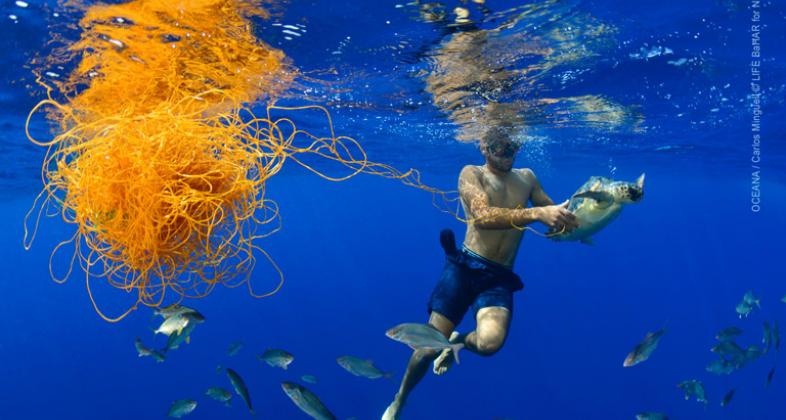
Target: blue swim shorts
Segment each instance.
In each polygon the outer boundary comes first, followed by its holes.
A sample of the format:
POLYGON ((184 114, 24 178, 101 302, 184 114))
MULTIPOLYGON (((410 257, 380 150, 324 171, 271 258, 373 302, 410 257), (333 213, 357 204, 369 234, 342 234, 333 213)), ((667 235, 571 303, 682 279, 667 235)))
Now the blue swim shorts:
POLYGON ((456 248, 454 233, 450 230, 442 230, 440 240, 446 255, 446 262, 440 279, 431 295, 428 304, 428 313, 434 311, 446 317, 456 325, 460 323, 467 311, 471 308, 476 316, 478 310, 485 307, 503 307, 513 312, 513 293, 524 288, 520 278, 510 268, 482 257, 465 248, 460 251, 456 248))

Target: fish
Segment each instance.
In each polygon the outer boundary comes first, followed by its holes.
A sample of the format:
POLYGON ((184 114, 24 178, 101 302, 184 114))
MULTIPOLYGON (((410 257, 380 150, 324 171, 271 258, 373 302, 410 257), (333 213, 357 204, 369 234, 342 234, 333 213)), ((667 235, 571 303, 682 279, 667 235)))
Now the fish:
POLYGON ((215 369, 216 373, 216 374, 220 374, 224 369, 222 365, 220 364, 218 364, 215 369))
POLYGON ((762 350, 757 347, 758 346, 751 345, 746 349, 745 354, 745 360, 746 362, 754 360, 760 357, 764 354, 762 350))
POLYGON ((732 326, 724 329, 719 332, 718 333, 715 338, 719 341, 728 341, 732 340, 736 337, 742 335, 743 331, 736 327, 732 326))
POLYGON ((164 322, 160 325, 158 329, 154 331, 157 334, 161 333, 170 336, 174 333, 180 334, 186 327, 204 322, 205 318, 201 314, 190 312, 175 315, 165 318, 164 322))
POLYGON ((230 391, 220 387, 211 387, 206 391, 206 395, 217 401, 224 403, 226 406, 230 406, 231 404, 232 395, 230 391))
POLYGON ((261 361, 263 361, 272 367, 278 367, 282 369, 287 370, 289 364, 294 360, 294 356, 288 352, 284 350, 278 349, 268 349, 261 355, 256 357, 261 361))
POLYGON ((569 200, 567 209, 576 216, 578 227, 568 232, 562 232, 553 227, 548 234, 549 238, 559 241, 579 241, 585 244, 592 245, 591 237, 612 222, 621 212, 624 205, 641 202, 644 194, 643 190, 645 174, 642 173, 635 182, 616 181, 605 177, 593 176, 578 189, 569 200))
POLYGON ((679 388, 684 392, 684 396, 685 400, 689 400, 691 397, 695 397, 697 402, 705 403, 705 406, 708 402, 706 396, 705 389, 702 382, 697 380, 687 380, 678 384, 678 388, 679 388))
POLYGON ((765 321, 763 324, 763 332, 762 343, 764 348, 763 353, 768 354, 772 346, 772 331, 769 323, 765 321))
POLYGON ((716 345, 711 348, 711 351, 725 357, 738 358, 744 358, 746 355, 746 351, 733 341, 723 341, 716 345))
POLYGON ((705 369, 709 372, 718 375, 729 375, 737 369, 737 365, 722 358, 721 359, 717 359, 711 362, 705 369))
POLYGON ((312 375, 307 375, 307 374, 301 376, 301 380, 302 380, 307 383, 311 384, 315 384, 318 382, 316 377, 312 375))
POLYGON ((347 371, 356 376, 363 377, 370 379, 377 379, 383 377, 388 378, 392 377, 392 372, 383 372, 375 366, 371 360, 365 360, 352 356, 341 356, 336 359, 338 364, 347 371))
POLYGON ((290 382, 283 382, 281 386, 286 395, 290 398, 297 407, 314 419, 319 420, 335 420, 336 418, 327 408, 315 394, 303 386, 290 382))
POLYGON ((243 342, 237 341, 239 342, 232 343, 229 347, 227 351, 227 355, 229 356, 233 356, 237 355, 240 350, 241 350, 243 346, 243 342))
POLYGON ((175 316, 186 314, 193 314, 194 317, 199 318, 204 322, 204 316, 200 312, 195 309, 187 307, 183 305, 173 304, 166 307, 155 310, 154 313, 161 316, 166 319, 175 316))
POLYGON ((636 415, 636 420, 668 420, 668 416, 664 414, 656 412, 643 412, 636 415))
POLYGON ((661 338, 665 333, 667 329, 663 328, 655 332, 648 332, 643 341, 636 345, 632 351, 628 354, 623 363, 623 367, 632 367, 648 359, 657 347, 661 338))
POLYGON ((174 418, 180 418, 194 411, 197 405, 197 402, 193 400, 183 399, 174 401, 170 408, 168 412, 168 416, 174 418))
POLYGON ((786 303, 786 294, 781 300, 781 302, 786 303))
POLYGON ((774 366, 769 372, 767 376, 767 379, 766 386, 769 386, 772 382, 776 368, 774 366))
POLYGON ((750 290, 745 293, 742 300, 735 308, 740 318, 747 318, 753 310, 755 306, 756 307, 760 308, 760 300, 755 296, 751 290, 750 290))
POLYGON ((166 351, 178 349, 180 344, 184 343, 190 343, 190 336, 196 325, 195 323, 189 322, 182 331, 172 333, 168 338, 166 348, 165 346, 166 351))
POLYGON ((138 357, 142 357, 149 356, 153 357, 159 363, 165 361, 165 354, 157 350, 151 349, 147 347, 142 343, 141 339, 137 337, 135 340, 135 346, 138 353, 138 357))
POLYGON ((255 413, 252 406, 250 395, 246 386, 243 380, 238 373, 231 369, 227 367, 226 372, 234 389, 238 395, 242 398, 251 414, 254 415, 255 413))
POLYGON ((396 341, 406 344, 413 349, 437 350, 450 349, 453 351, 453 355, 457 364, 459 363, 458 351, 464 347, 463 343, 450 343, 446 337, 434 327, 428 324, 410 323, 405 323, 396 326, 386 331, 386 336, 396 341))
POLYGON ((735 389, 732 389, 726 393, 723 398, 720 404, 723 407, 727 406, 732 399, 736 391, 735 389))
POLYGON ((780 343, 779 328, 779 324, 777 320, 775 320, 773 324, 773 327, 771 331, 772 335, 772 341, 774 345, 775 350, 779 352, 780 343))

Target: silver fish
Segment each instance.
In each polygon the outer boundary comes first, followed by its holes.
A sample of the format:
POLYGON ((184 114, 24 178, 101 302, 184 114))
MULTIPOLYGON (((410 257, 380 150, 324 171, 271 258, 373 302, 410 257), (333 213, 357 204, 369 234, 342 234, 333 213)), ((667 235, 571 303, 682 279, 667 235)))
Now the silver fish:
POLYGON ((182 331, 173 333, 169 335, 166 347, 166 351, 178 349, 180 344, 185 343, 190 343, 190 336, 196 325, 195 323, 189 322, 182 331))
POLYGON ((238 373, 231 369, 227 367, 226 371, 231 383, 233 386, 236 392, 244 401, 250 413, 254 415, 256 411, 253 410, 249 392, 243 380, 238 373))
POLYGON ((406 344, 413 349, 438 350, 451 349, 457 364, 459 363, 458 351, 464 347, 463 343, 450 343, 444 335, 431 325, 415 323, 403 323, 386 331, 386 336, 394 340, 406 344))
POLYGON ((217 401, 224 403, 226 406, 230 406, 231 404, 232 395, 230 391, 220 387, 211 387, 206 391, 206 395, 217 401))
POLYGON ((168 412, 168 416, 174 418, 180 418, 194 411, 197 405, 197 401, 184 399, 174 401, 170 408, 168 412))
POLYGON ((151 356, 159 363, 165 361, 165 354, 157 350, 150 349, 143 344, 140 338, 136 338, 135 342, 135 346, 139 357, 151 356))
POLYGON ((760 308, 760 300, 750 290, 745 293, 742 301, 738 304, 735 309, 739 316, 739 318, 747 318, 753 310, 755 306, 760 308))
POLYGON ((298 384, 290 382, 283 382, 281 385, 283 390, 295 404, 304 412, 314 419, 319 420, 335 420, 336 418, 327 408, 315 394, 306 388, 298 384))
POLYGON ((742 335, 743 331, 736 327, 732 326, 722 330, 717 334, 715 338, 719 341, 728 341, 732 340, 736 337, 742 335))
POLYGON ((745 350, 743 349, 733 341, 724 341, 712 347, 711 351, 725 357, 740 358, 745 356, 745 350))
POLYGON ((779 328, 779 324, 777 320, 775 320, 773 324, 772 333, 772 341, 774 345, 775 350, 779 352, 780 343, 779 328))
POLYGON ((685 400, 689 400, 691 397, 695 397, 697 402, 705 403, 705 406, 708 402, 706 396, 705 389, 701 381, 695 380, 686 380, 677 385, 684 393, 685 400))
POLYGON ((267 349, 262 355, 256 356, 259 360, 264 362, 273 367, 278 367, 285 370, 287 369, 289 364, 294 360, 294 356, 284 350, 278 349, 267 349))
POLYGON ((726 393, 723 398, 720 404, 723 408, 729 404, 733 397, 736 391, 735 389, 732 389, 726 393))
POLYGON ((668 416, 664 414, 656 412, 644 412, 636 415, 636 420, 668 420, 668 416))
POLYGON ((353 375, 370 379, 375 379, 383 377, 388 378, 392 377, 392 372, 383 372, 375 366, 371 360, 365 360, 352 356, 342 356, 336 359, 338 364, 353 375))
POLYGON ((776 368, 774 366, 769 372, 767 376, 766 386, 769 386, 772 382, 776 368))
POLYGON ((200 312, 195 309, 187 307, 183 305, 173 304, 166 307, 155 310, 154 313, 161 316, 166 319, 174 316, 186 314, 193 314, 194 317, 204 320, 204 316, 200 312))
POLYGON ((765 321, 763 324, 763 332, 762 343, 764 348, 763 353, 768 354, 772 346, 772 330, 768 322, 765 321))
POLYGON ((243 343, 239 341, 238 342, 232 343, 229 347, 227 351, 227 355, 230 356, 234 356, 238 354, 239 352, 243 347, 243 343))
POLYGON ((717 359, 710 363, 705 369, 709 372, 718 375, 727 375, 732 373, 737 369, 737 365, 734 363, 721 358, 722 359, 717 359))
POLYGON ((318 381, 316 377, 312 375, 302 375, 301 378, 304 382, 311 384, 316 384, 318 381))
POLYGON ((660 340, 666 332, 665 327, 655 332, 648 332, 642 342, 635 346, 633 350, 629 353, 623 363, 623 367, 631 367, 647 360, 658 346, 660 340))

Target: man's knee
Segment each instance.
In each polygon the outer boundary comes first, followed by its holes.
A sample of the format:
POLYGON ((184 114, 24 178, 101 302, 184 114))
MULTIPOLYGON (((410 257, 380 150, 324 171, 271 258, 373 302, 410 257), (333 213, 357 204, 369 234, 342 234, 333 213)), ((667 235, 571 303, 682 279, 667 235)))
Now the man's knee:
POLYGON ((504 337, 495 336, 493 337, 478 337, 477 344, 477 351, 479 355, 486 356, 491 356, 497 353, 502 347, 504 343, 504 337))

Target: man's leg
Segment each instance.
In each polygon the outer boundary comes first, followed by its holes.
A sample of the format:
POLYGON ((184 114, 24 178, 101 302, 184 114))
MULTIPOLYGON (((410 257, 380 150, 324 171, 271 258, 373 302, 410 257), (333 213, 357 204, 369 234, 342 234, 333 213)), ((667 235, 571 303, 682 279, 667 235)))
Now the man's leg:
MULTIPOLYGON (((399 390, 390 406, 388 407, 383 415, 382 420, 395 420, 399 418, 400 412, 404 405, 410 393, 425 375, 430 365, 437 355, 437 351, 431 350, 415 350, 410 359, 399 390)), ((433 326, 438 330, 447 338, 456 326, 448 319, 444 316, 432 310, 429 320, 429 324, 433 326)))
MULTIPOLYGON (((498 306, 481 308, 477 313, 476 318, 477 325, 476 330, 462 336, 451 336, 452 342, 463 342, 466 349, 483 356, 491 356, 501 349, 506 339, 511 319, 511 312, 507 308, 498 306)), ((446 372, 452 364, 454 359, 452 351, 445 349, 435 361, 434 372, 440 375, 446 372)))

